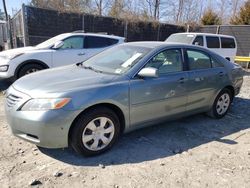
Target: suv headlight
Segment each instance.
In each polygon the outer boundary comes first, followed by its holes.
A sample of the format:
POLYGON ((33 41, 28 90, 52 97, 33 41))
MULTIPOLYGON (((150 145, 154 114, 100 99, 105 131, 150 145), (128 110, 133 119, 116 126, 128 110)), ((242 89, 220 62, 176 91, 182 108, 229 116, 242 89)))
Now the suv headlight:
POLYGON ((4 66, 0 66, 0 72, 7 72, 9 67, 9 65, 2 65, 4 66))
POLYGON ((54 110, 63 108, 65 105, 69 103, 71 99, 69 98, 60 98, 56 99, 32 99, 25 103, 20 110, 23 111, 41 111, 54 110))

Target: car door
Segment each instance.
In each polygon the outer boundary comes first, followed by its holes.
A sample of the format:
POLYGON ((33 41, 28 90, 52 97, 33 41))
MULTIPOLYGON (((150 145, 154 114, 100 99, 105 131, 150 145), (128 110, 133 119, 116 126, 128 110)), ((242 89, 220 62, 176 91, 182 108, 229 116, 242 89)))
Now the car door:
POLYGON ((63 46, 58 49, 54 50, 52 54, 53 66, 55 67, 67 65, 77 63, 85 60, 88 54, 84 48, 84 36, 79 36, 72 36, 67 38, 62 41, 64 42, 63 46))
POLYGON ((184 112, 186 108, 187 96, 186 82, 188 75, 187 73, 183 71, 183 62, 182 53, 181 49, 168 49, 162 51, 149 60, 145 67, 153 67, 158 69, 159 73, 159 77, 155 78, 142 78, 135 76, 130 82, 130 117, 131 125, 149 121, 161 118, 165 118, 172 115, 177 114, 184 112))
POLYGON ((226 73, 225 69, 217 63, 216 64, 209 55, 203 51, 191 49, 186 49, 186 55, 189 69, 188 74, 187 89, 188 87, 188 94, 187 111, 198 110, 202 110, 207 108, 211 105, 211 101, 213 101, 216 94, 220 88, 223 84, 226 73))

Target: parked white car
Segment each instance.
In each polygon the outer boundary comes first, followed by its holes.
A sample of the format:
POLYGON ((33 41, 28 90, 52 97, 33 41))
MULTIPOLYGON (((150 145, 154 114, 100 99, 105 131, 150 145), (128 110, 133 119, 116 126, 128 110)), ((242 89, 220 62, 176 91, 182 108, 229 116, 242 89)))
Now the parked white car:
POLYGON ((216 34, 206 33, 177 33, 169 36, 166 40, 166 42, 172 43, 173 42, 189 44, 202 46, 209 49, 214 52, 229 60, 230 61, 234 62, 234 57, 236 56, 237 50, 237 43, 235 37, 227 35, 216 34))
POLYGON ((125 38, 111 35, 95 34, 91 33, 74 32, 72 33, 67 33, 61 34, 50 39, 33 47, 26 47, 18 48, 0 52, 0 79, 11 78, 17 79, 27 74, 38 71, 44 69, 72 64, 84 61, 106 49, 117 44, 123 43, 125 40, 125 38))

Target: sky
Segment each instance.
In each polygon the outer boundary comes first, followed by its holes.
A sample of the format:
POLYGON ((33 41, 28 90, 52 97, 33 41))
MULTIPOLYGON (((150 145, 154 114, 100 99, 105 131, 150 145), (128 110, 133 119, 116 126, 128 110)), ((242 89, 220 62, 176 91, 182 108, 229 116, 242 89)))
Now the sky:
MULTIPOLYGON (((5 0, 8 13, 8 14, 12 16, 15 11, 19 11, 17 10, 21 9, 21 7, 24 2, 26 4, 30 1, 28 0, 5 0)), ((2 0, 0 0, 0 8, 2 12, 4 11, 3 6, 2 0)))

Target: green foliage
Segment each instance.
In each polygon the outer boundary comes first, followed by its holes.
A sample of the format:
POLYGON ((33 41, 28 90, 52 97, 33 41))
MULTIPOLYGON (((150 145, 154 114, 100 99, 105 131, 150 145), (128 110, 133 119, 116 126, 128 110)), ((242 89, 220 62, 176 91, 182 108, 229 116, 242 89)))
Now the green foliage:
POLYGON ((240 8, 240 12, 236 16, 232 18, 230 23, 232 24, 239 25, 250 25, 250 0, 246 1, 244 5, 240 8))
POLYGON ((203 15, 201 19, 202 26, 203 25, 220 25, 221 23, 221 19, 215 12, 214 13, 212 9, 208 9, 203 15))

